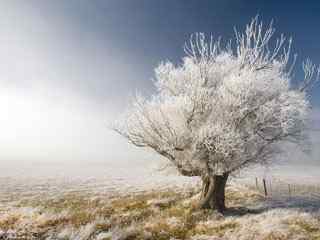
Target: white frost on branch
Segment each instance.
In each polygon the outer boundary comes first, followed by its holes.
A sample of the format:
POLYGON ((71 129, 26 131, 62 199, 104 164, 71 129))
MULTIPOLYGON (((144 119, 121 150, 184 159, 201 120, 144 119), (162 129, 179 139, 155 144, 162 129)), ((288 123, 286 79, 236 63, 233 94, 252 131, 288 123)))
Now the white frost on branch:
POLYGON ((198 33, 191 36, 189 43, 185 45, 186 56, 181 65, 177 66, 170 62, 161 63, 155 70, 155 84, 157 91, 150 99, 137 95, 132 104, 131 108, 117 124, 114 129, 129 140, 133 144, 140 147, 149 147, 170 160, 181 174, 191 176, 201 176, 217 174, 230 173, 254 163, 264 163, 269 160, 277 153, 277 146, 280 141, 300 141, 308 117, 309 103, 306 96, 306 92, 319 77, 319 69, 308 60, 302 65, 306 76, 299 88, 294 88, 290 85, 295 57, 290 62, 291 39, 286 39, 283 35, 275 41, 275 45, 271 46, 270 42, 274 33, 274 29, 271 24, 265 30, 259 20, 255 18, 247 25, 244 32, 235 31, 235 46, 231 46, 232 40, 223 46, 220 40, 214 41, 212 36, 208 41, 203 33, 198 33))

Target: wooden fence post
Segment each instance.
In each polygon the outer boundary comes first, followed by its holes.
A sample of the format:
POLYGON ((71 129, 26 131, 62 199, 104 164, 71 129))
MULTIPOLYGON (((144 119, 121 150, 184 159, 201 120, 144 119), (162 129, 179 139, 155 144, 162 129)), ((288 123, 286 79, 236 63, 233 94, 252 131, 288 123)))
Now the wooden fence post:
POLYGON ((291 197, 291 191, 290 184, 288 184, 288 189, 289 197, 291 197))
POLYGON ((268 194, 267 191, 266 182, 264 178, 263 180, 263 184, 265 196, 269 195, 268 194))

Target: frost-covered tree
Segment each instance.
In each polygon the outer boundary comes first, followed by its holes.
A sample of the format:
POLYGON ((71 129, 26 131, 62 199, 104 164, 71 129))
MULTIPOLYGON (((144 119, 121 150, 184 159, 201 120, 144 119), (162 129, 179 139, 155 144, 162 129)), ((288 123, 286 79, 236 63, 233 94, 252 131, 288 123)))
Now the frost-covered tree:
POLYGON ((170 161, 183 176, 200 176, 203 181, 203 185, 199 207, 204 208, 214 208, 222 212, 225 208, 225 186, 229 175, 238 170, 253 164, 262 164, 274 159, 281 141, 292 141, 299 143, 306 124, 309 107, 307 92, 319 76, 319 69, 308 60, 303 65, 305 77, 299 86, 295 86, 291 83, 293 66, 296 58, 290 56, 291 39, 287 39, 282 35, 277 39, 272 39, 274 29, 271 24, 266 29, 258 19, 254 18, 251 23, 247 25, 244 32, 235 31, 235 39, 230 41, 226 44, 222 44, 220 40, 214 41, 212 37, 208 40, 203 33, 192 35, 189 42, 185 45, 185 56, 181 64, 177 65, 167 62, 160 64, 155 70, 155 85, 157 90, 155 94, 148 98, 137 95, 132 103, 132 107, 116 125, 115 130, 136 146, 150 148, 170 161))

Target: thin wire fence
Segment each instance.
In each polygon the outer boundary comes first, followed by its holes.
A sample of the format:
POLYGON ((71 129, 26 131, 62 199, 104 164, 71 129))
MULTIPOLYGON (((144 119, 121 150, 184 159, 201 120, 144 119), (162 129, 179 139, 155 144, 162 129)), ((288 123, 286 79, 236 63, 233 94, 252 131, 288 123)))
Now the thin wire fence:
POLYGON ((275 177, 267 178, 260 178, 256 177, 252 182, 248 184, 249 187, 257 190, 267 198, 274 199, 303 198, 316 199, 320 201, 320 184, 312 184, 294 183, 280 179, 275 177))

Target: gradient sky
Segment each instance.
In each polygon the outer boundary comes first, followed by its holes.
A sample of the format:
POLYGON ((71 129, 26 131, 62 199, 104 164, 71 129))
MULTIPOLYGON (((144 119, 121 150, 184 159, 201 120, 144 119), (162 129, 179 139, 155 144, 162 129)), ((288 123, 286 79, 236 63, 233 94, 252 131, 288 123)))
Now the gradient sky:
MULTIPOLYGON (((178 62, 183 55, 183 44, 193 32, 203 32, 228 39, 233 36, 233 25, 241 29, 257 13, 266 24, 273 19, 277 32, 293 37, 293 51, 298 53, 297 78, 301 76, 300 62, 308 56, 316 63, 320 63, 320 4, 315 1, 287 1, 209 0, 205 1, 171 0, 106 0, 74 0, 38 1, 34 0, 22 1, 9 0, 0 2, 0 59, 0 112, 2 116, 0 122, 0 161, 53 161, 57 160, 127 162, 133 159, 149 159, 150 155, 131 147, 123 140, 107 129, 107 122, 113 120, 123 110, 136 89, 152 93, 153 68, 162 61, 167 59, 178 62)), ((312 92, 311 100, 315 108, 320 108, 320 83, 312 92)))

